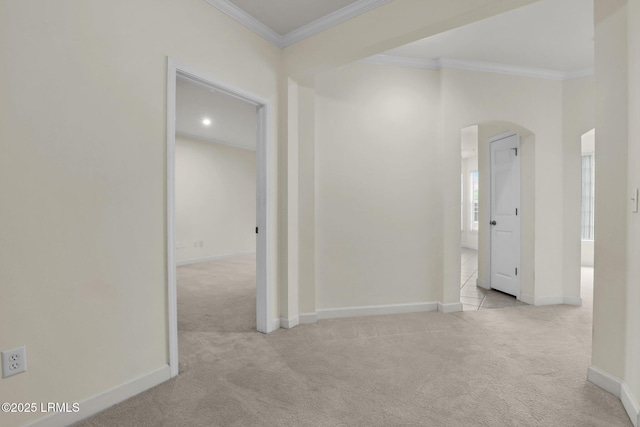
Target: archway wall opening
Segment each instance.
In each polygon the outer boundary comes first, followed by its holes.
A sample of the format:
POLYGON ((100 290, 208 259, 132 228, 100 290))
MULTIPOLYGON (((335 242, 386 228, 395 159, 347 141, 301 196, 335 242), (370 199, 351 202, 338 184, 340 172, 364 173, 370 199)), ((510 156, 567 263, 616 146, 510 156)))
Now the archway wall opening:
MULTIPOLYGON (((445 303, 459 300, 460 246, 460 130, 472 125, 479 125, 479 163, 488 163, 487 138, 508 131, 520 133, 522 140, 522 207, 523 213, 522 246, 522 300, 534 304, 564 303, 563 278, 564 274, 563 217, 564 202, 563 197, 563 85, 562 81, 451 69, 442 69, 440 87, 442 103, 443 212, 444 216, 443 299, 445 303)), ((488 222, 488 204, 481 199, 488 194, 488 174, 480 172, 480 222, 488 222)), ((479 283, 488 276, 487 260, 483 256, 479 260, 479 283)), ((488 245, 488 237, 479 233, 479 248, 488 245)))

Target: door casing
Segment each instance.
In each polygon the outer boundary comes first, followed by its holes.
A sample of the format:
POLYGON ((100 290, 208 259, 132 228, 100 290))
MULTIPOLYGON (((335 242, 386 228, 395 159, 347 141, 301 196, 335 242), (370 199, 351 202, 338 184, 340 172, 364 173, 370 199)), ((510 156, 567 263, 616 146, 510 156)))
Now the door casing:
POLYGON ((256 106, 258 119, 257 148, 256 225, 258 229, 256 244, 256 308, 257 320, 256 328, 259 332, 268 333, 278 328, 278 324, 272 320, 272 302, 273 288, 272 271, 275 271, 274 260, 271 251, 275 234, 275 224, 271 216, 272 206, 273 182, 270 178, 272 142, 270 127, 272 120, 272 108, 269 101, 259 96, 229 84, 214 76, 199 71, 172 58, 167 58, 167 105, 166 134, 167 154, 166 172, 167 221, 166 225, 167 285, 167 305, 168 321, 169 365, 172 377, 178 375, 177 287, 176 280, 175 241, 175 148, 176 80, 178 76, 205 87, 228 95, 256 106))

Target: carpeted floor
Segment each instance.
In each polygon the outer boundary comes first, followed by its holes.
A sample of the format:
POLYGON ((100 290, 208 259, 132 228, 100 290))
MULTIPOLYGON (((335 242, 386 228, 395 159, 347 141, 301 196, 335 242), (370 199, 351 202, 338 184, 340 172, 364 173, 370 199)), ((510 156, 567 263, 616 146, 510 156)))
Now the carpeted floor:
POLYGON ((590 359, 591 333, 591 281, 583 280, 584 306, 521 306, 448 314, 436 312, 321 321, 314 325, 302 325, 290 330, 280 330, 268 336, 253 332, 255 322, 253 256, 179 268, 179 313, 181 374, 176 378, 84 421, 80 426, 500 426, 631 426, 620 400, 584 380, 590 359))

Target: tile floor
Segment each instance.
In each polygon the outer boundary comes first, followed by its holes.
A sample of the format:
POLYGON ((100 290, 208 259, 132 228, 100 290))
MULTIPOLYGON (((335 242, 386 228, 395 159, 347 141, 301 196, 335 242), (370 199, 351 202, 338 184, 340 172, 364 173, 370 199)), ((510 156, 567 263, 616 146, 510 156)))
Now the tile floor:
POLYGON ((476 286, 476 280, 478 277, 478 257, 477 250, 461 248, 461 301, 463 305, 463 311, 472 311, 508 307, 522 305, 527 305, 512 296, 495 290, 489 290, 476 286))

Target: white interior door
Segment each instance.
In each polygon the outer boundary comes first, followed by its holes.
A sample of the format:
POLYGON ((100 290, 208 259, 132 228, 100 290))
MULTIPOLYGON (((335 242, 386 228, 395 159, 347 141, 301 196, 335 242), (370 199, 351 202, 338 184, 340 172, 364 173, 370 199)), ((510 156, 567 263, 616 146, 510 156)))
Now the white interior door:
POLYGON ((516 296, 520 297, 520 187, 520 137, 516 133, 508 136, 497 137, 490 141, 491 162, 490 166, 491 174, 491 214, 490 218, 491 242, 491 288, 516 296))

